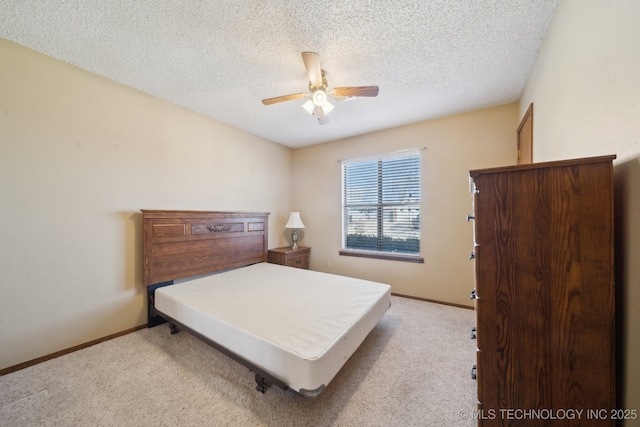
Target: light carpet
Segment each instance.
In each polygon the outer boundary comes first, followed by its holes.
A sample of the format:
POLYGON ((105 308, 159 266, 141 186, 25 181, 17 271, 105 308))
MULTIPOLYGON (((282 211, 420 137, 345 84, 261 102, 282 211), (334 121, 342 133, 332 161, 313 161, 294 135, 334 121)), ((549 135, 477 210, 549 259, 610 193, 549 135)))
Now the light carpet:
POLYGON ((476 382, 469 377, 475 357, 475 343, 468 335, 475 322, 474 312, 470 310, 392 296, 392 306, 373 330, 319 397, 311 400, 277 387, 269 387, 264 395, 255 390, 254 375, 244 367, 185 332, 170 336, 167 324, 136 332, 0 377, 0 426, 9 426, 471 426, 477 423, 466 415, 474 413, 476 401, 476 382))

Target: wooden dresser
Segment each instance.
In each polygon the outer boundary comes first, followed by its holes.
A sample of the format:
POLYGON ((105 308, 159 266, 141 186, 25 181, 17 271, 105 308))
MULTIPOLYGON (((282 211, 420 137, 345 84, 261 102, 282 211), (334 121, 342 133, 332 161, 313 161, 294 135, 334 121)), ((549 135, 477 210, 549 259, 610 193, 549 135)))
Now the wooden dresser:
POLYGON ((298 249, 294 249, 291 247, 282 247, 280 248, 270 249, 268 252, 268 262, 297 268, 309 269, 309 265, 310 247, 299 247, 298 249))
POLYGON ((600 157, 469 171, 472 182, 474 233, 475 288, 472 292, 476 313, 477 363, 471 375, 477 377, 478 397, 478 421, 481 426, 615 425, 610 412, 615 408, 615 363, 613 212, 613 156, 600 157))

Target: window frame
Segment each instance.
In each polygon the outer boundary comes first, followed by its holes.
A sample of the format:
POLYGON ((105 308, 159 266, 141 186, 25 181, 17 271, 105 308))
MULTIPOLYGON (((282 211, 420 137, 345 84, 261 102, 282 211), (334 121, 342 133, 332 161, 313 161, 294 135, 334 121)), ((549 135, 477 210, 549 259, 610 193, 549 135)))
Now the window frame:
MULTIPOLYGON (((381 154, 372 156, 366 156, 340 161, 341 173, 341 231, 342 237, 340 255, 358 257, 420 263, 424 263, 424 259, 421 255, 420 248, 418 253, 407 253, 376 250, 371 250, 346 248, 346 238, 347 226, 345 222, 346 217, 345 212, 347 208, 345 190, 345 168, 347 164, 361 163, 373 161, 380 161, 388 159, 413 156, 418 154, 419 162, 419 179, 420 193, 422 190, 422 160, 420 157, 420 153, 424 148, 381 154)), ((378 214, 377 219, 377 229, 380 230, 381 226, 380 221, 384 221, 382 215, 378 214)), ((377 204, 373 205, 378 209, 383 209, 385 204, 380 199, 377 204)), ((418 209, 422 210, 422 203, 418 201, 418 209)), ((419 225, 419 235, 423 227, 419 225)), ((377 186, 381 186, 381 181, 378 181, 377 186)), ((376 190, 380 193, 380 187, 376 190)), ((380 234, 376 237, 380 240, 380 234)), ((422 199, 420 194, 420 200, 422 199)))

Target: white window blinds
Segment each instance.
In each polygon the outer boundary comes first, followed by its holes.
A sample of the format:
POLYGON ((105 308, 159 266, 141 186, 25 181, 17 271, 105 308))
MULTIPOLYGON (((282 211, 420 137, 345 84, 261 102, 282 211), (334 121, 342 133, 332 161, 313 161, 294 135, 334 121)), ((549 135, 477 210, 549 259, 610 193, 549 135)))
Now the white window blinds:
POLYGON ((412 150, 403 152, 342 161, 343 189, 343 249, 347 250, 418 255, 420 250, 420 150, 412 150))

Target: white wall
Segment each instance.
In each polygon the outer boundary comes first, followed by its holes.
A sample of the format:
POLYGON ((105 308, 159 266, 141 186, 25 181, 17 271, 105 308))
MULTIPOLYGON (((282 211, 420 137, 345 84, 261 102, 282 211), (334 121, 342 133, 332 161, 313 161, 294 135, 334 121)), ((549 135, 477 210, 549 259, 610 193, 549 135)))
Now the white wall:
MULTIPOLYGON (((146 323, 146 292, 142 284, 141 209, 245 210, 270 212, 270 230, 282 229, 290 212, 292 150, 244 132, 0 39, 0 244, 0 325, 0 365, 1 369, 146 323)), ((281 246, 286 242, 278 232, 271 232, 269 247, 281 246)))
POLYGON ((618 155, 614 164, 615 182, 616 236, 616 274, 619 407, 623 409, 640 410, 640 328, 640 162, 640 2, 633 0, 562 0, 555 14, 520 102, 519 109, 522 115, 530 103, 534 102, 534 161, 542 161, 611 154, 618 155))

